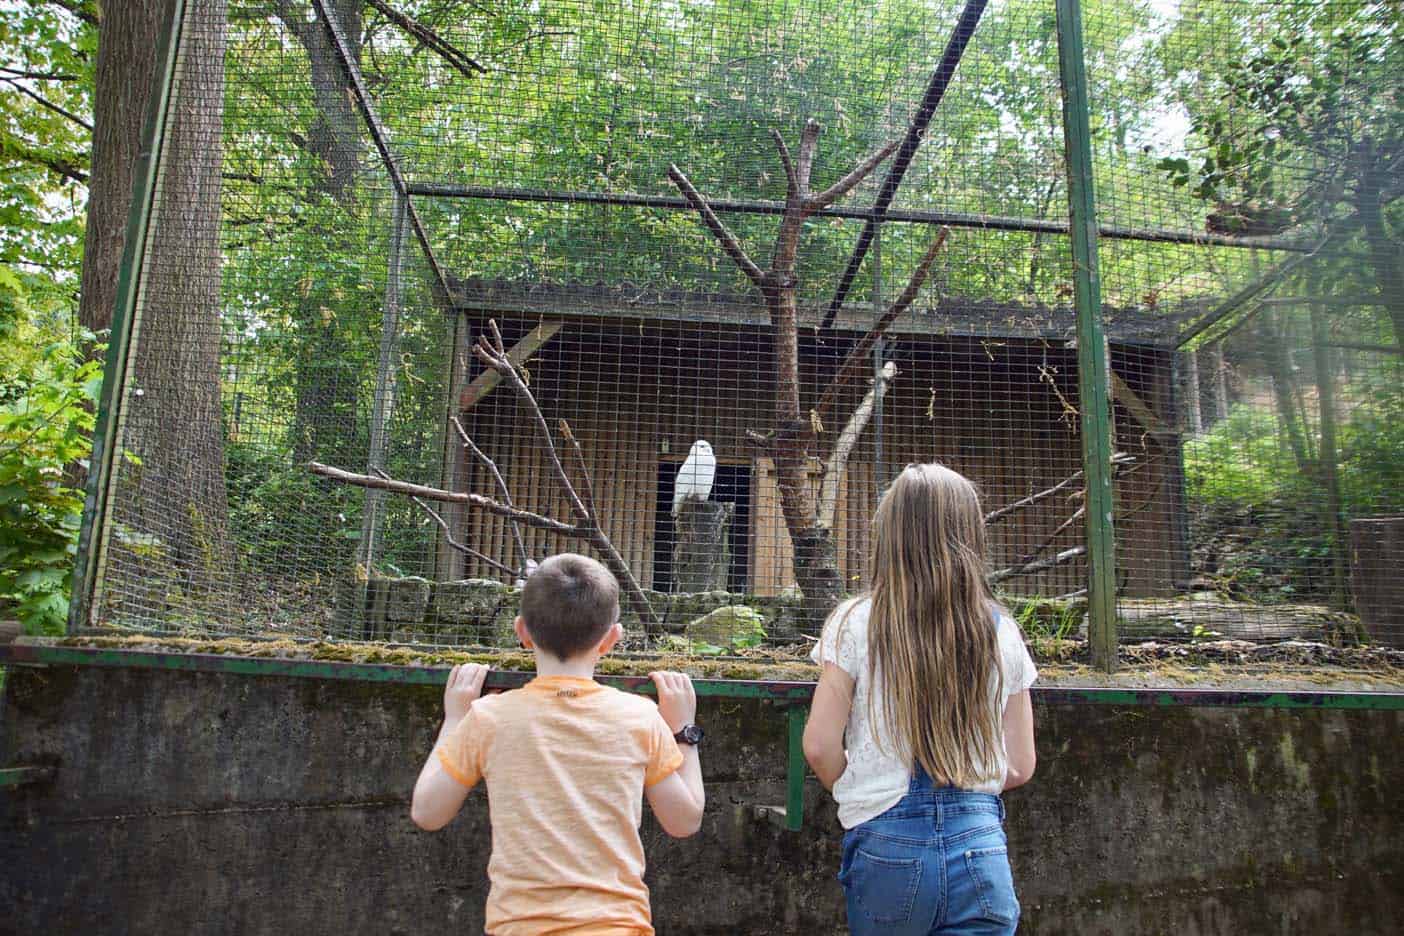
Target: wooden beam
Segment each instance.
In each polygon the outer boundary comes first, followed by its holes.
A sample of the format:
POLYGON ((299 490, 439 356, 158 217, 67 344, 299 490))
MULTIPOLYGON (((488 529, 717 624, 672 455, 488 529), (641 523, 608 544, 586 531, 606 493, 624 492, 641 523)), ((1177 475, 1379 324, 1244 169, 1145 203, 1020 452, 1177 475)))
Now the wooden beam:
POLYGON ((1172 438, 1178 433, 1158 417, 1150 406, 1144 402, 1114 370, 1109 370, 1111 382, 1112 396, 1115 401, 1121 403, 1142 426, 1153 436, 1159 438, 1172 438))
MULTIPOLYGON (((561 329, 563 324, 560 320, 541 323, 518 342, 506 353, 513 365, 520 367, 561 329)), ((464 388, 460 396, 459 407, 460 412, 471 408, 492 392, 502 378, 497 371, 489 369, 482 373, 464 388)))

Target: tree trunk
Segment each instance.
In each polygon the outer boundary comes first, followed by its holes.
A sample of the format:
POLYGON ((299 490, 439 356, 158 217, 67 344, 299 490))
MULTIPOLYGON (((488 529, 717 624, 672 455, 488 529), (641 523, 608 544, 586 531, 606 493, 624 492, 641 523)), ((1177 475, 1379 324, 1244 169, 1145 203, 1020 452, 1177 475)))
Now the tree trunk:
POLYGON ((1310 454, 1307 448, 1304 430, 1298 415, 1291 362, 1288 356, 1285 340, 1279 328, 1276 313, 1263 313, 1259 320, 1259 333, 1261 350, 1271 381, 1278 418, 1285 432, 1298 471, 1307 475, 1313 471, 1310 454))
POLYGON ((1325 488, 1325 525, 1330 538, 1331 582, 1331 602, 1334 607, 1344 607, 1346 603, 1346 554, 1348 539, 1344 519, 1338 467, 1337 424, 1337 410, 1335 400, 1335 378, 1331 367, 1328 328, 1320 303, 1312 303, 1311 322, 1313 357, 1320 412, 1320 442, 1319 451, 1320 479, 1325 488))
MULTIPOLYGON (((143 299, 133 338, 134 365, 124 445, 139 457, 140 496, 131 508, 139 515, 144 530, 160 537, 165 558, 191 583, 209 581, 211 565, 228 562, 226 543, 227 505, 219 364, 221 345, 220 306, 221 278, 220 232, 224 67, 227 25, 225 0, 193 0, 187 9, 173 99, 162 156, 144 276, 143 299)), ((111 21, 144 4, 113 4, 106 8, 104 32, 111 21)))
POLYGON ((1186 414, 1191 435, 1196 437, 1202 434, 1203 429, 1200 379, 1198 363, 1198 350, 1189 350, 1185 356, 1185 365, 1186 414))
POLYGON ((1363 162, 1356 198, 1356 209, 1362 224, 1371 262, 1382 301, 1386 306, 1393 328, 1396 346, 1404 348, 1404 258, 1399 245, 1390 237, 1383 215, 1381 178, 1385 172, 1376 166, 1372 153, 1362 153, 1358 157, 1363 162))
MULTIPOLYGON (((307 6, 286 0, 279 2, 279 16, 307 53, 317 115, 307 134, 306 149, 321 158, 327 169, 327 175, 319 187, 342 203, 350 198, 360 156, 360 117, 350 91, 350 85, 345 70, 338 59, 325 25, 318 19, 307 19, 307 6)), ((359 64, 362 46, 362 3, 358 0, 331 0, 328 4, 355 63, 359 64)))
POLYGON ((135 0, 106 7, 101 21, 94 87, 94 125, 80 290, 79 318, 82 326, 96 332, 110 327, 132 193, 133 174, 155 71, 156 37, 169 14, 170 3, 162 0, 135 0))
POLYGON ((729 534, 735 504, 702 500, 694 495, 683 500, 678 509, 674 527, 673 558, 673 591, 680 593, 695 593, 727 589, 730 561, 729 534))
MULTIPOLYGON (((360 425, 355 377, 345 360, 347 338, 335 315, 327 316, 327 298, 316 286, 302 299, 298 316, 303 337, 296 363, 293 437, 294 461, 318 460, 342 465, 355 460, 356 439, 349 427, 360 425)), ((346 71, 338 58, 325 23, 318 18, 307 18, 307 6, 281 0, 278 9, 280 18, 305 51, 317 114, 306 133, 305 148, 320 159, 326 173, 314 183, 310 197, 329 196, 346 212, 355 211, 355 179, 361 162, 361 118, 353 99, 346 71)), ((362 48, 362 3, 358 0, 330 0, 328 7, 355 63, 359 64, 362 48)), ((321 230, 322 241, 332 250, 345 241, 346 230, 321 230)))
POLYGON ((1223 342, 1214 345, 1211 354, 1213 369, 1214 401, 1214 412, 1216 424, 1227 419, 1229 406, 1228 396, 1227 369, 1224 352, 1223 342))

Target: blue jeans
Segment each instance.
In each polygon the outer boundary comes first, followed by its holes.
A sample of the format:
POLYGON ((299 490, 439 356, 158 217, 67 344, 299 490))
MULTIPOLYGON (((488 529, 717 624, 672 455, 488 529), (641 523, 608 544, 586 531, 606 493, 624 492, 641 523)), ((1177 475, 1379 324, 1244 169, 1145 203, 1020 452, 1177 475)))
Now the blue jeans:
POLYGON ((1007 855, 1003 804, 998 796, 935 786, 918 766, 907 794, 888 811, 846 832, 839 878, 845 891, 850 932, 856 936, 922 934, 1013 934, 1020 914, 1007 855))

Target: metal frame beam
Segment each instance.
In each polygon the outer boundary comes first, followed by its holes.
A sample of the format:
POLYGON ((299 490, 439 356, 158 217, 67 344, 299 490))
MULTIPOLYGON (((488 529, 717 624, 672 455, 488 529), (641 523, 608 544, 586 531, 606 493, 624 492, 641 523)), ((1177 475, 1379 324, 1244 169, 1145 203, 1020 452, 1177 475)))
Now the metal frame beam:
POLYGON ((1086 481, 1086 534, 1088 577, 1088 632, 1094 666, 1110 673, 1117 662, 1115 545, 1110 380, 1107 346, 1101 320, 1101 301, 1087 78, 1079 0, 1056 0, 1056 17, 1063 102, 1063 115, 1077 328, 1080 420, 1083 468, 1086 481))
POLYGON ((428 240, 427 232, 410 196, 403 174, 389 146, 388 136, 372 104, 371 97, 359 68, 351 55, 340 27, 327 7, 325 0, 312 0, 316 13, 326 29, 334 51, 350 85, 350 92, 358 105, 374 143, 397 194, 401 197, 413 231, 422 249, 446 303, 449 295, 449 283, 428 240))
MULTIPOLYGON (((413 196, 477 200, 654 208, 690 212, 694 209, 682 197, 593 191, 459 185, 450 183, 409 183, 406 191, 413 196)), ((1070 229, 1067 222, 965 212, 913 210, 883 210, 867 207, 832 206, 814 212, 814 216, 956 227, 961 228, 1067 235, 1070 229)), ((1315 245, 1281 238, 1258 238, 1100 224, 1098 235, 1110 239, 1206 246, 1267 249, 1308 254, 1315 245)), ((782 215, 784 203, 759 200, 709 199, 710 206, 720 213, 782 215)))
POLYGON ((844 303, 860 265, 877 232, 877 225, 891 204, 920 143, 924 139, 930 120, 939 106, 981 18, 988 0, 967 0, 948 41, 941 59, 928 84, 919 107, 896 154, 874 202, 873 215, 867 222, 856 243, 831 300, 820 329, 828 330, 844 303))

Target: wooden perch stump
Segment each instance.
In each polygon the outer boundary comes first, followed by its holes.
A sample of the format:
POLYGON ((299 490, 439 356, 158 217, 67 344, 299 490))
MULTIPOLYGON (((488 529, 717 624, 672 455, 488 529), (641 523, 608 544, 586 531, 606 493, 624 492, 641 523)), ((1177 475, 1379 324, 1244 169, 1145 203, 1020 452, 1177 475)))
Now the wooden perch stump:
POLYGON ((674 574, 674 592, 693 593, 726 590, 730 563, 729 537, 735 504, 703 500, 695 495, 682 500, 675 519, 672 559, 674 574))

